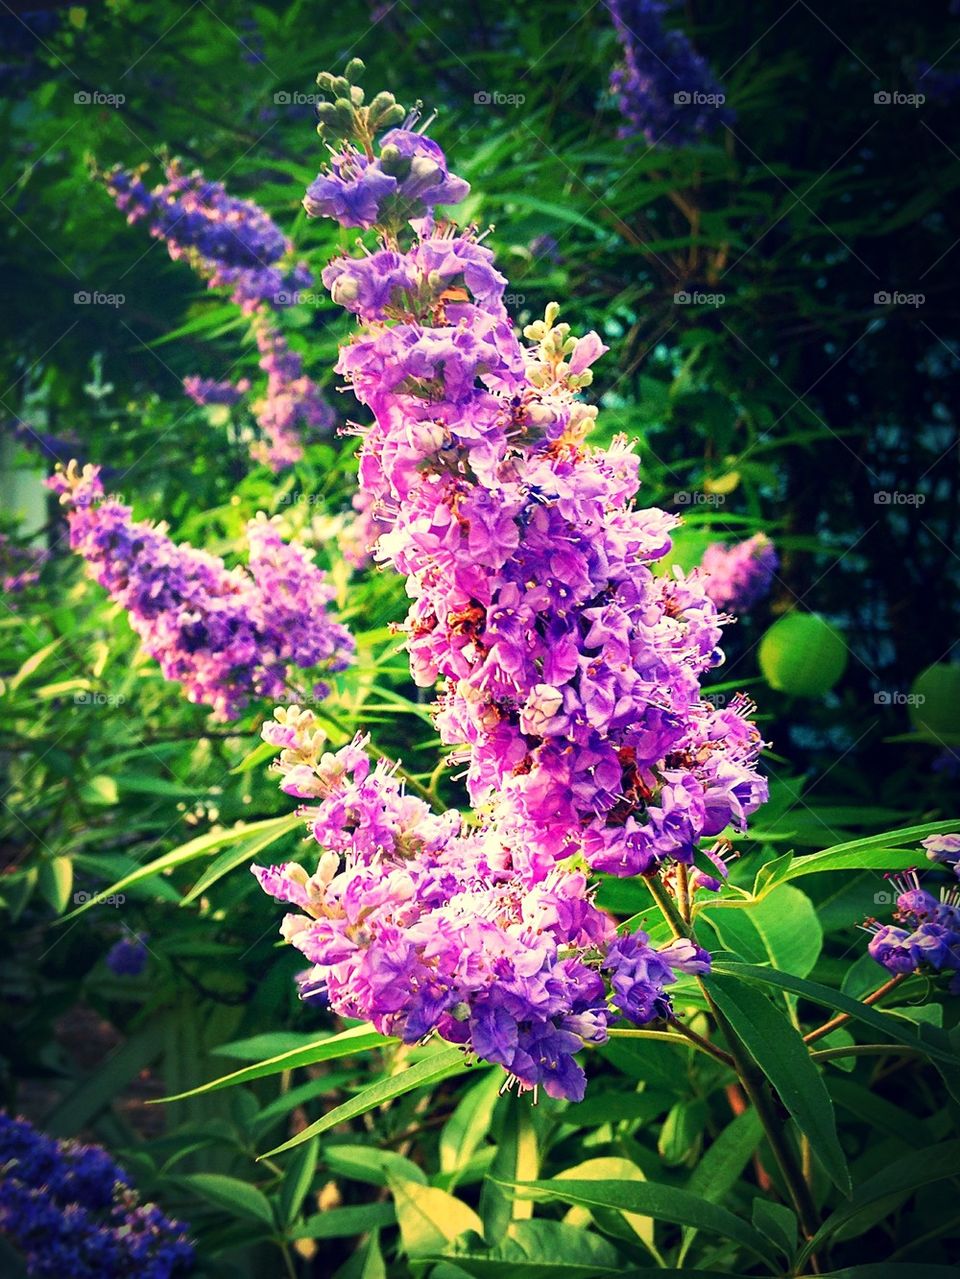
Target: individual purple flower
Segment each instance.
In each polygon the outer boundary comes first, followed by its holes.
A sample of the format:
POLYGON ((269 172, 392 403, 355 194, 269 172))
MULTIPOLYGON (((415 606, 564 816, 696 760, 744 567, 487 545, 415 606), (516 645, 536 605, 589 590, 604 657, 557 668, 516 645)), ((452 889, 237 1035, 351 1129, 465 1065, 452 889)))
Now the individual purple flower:
POLYGON ((745 612, 761 601, 769 592, 779 564, 779 559, 773 544, 765 534, 759 533, 744 541, 730 546, 719 543, 711 544, 704 553, 700 568, 705 577, 705 591, 718 608, 735 613, 745 612))
POLYGON ((334 592, 304 546, 282 541, 275 521, 260 516, 248 524, 249 561, 247 567, 228 568, 221 559, 188 546, 173 543, 162 528, 133 520, 130 508, 103 494, 97 468, 88 466, 81 472, 73 464, 47 481, 67 509, 71 547, 86 560, 88 572, 124 609, 146 652, 158 661, 166 678, 182 684, 190 701, 210 704, 217 719, 234 719, 253 698, 281 698, 299 669, 319 668, 328 674, 346 669, 354 643, 345 628, 332 620, 327 609, 334 592))
MULTIPOLYGON (((955 973, 950 988, 954 992, 960 985, 960 892, 955 886, 941 888, 939 898, 922 885, 920 877, 914 869, 899 876, 890 877, 896 896, 895 924, 881 924, 875 920, 868 920, 864 927, 872 935, 867 950, 876 961, 895 974, 904 975, 921 969, 955 973)), ((948 865, 960 854, 960 836, 949 834, 929 837, 922 842, 930 858, 948 865)))
POLYGON ((147 934, 129 934, 116 942, 107 953, 105 960, 107 966, 116 976, 140 976, 145 969, 148 962, 149 952, 146 944, 147 934))
POLYGON ((664 0, 608 0, 608 5, 624 61, 612 71, 610 85, 624 121, 618 135, 628 140, 640 134, 649 144, 682 145, 696 142, 702 135, 735 118, 725 104, 725 96, 704 59, 696 53, 686 35, 668 25, 670 4, 664 0))
POLYGON ((127 1176, 102 1147, 49 1137, 24 1120, 0 1113, 0 1232, 24 1257, 27 1274, 45 1279, 126 1279, 135 1274, 147 1279, 172 1279, 192 1273, 195 1253, 182 1223, 167 1217, 154 1203, 141 1204, 127 1176))
POLYGON ((929 836, 921 842, 929 860, 940 863, 953 868, 955 874, 960 878, 960 834, 956 833, 929 836))

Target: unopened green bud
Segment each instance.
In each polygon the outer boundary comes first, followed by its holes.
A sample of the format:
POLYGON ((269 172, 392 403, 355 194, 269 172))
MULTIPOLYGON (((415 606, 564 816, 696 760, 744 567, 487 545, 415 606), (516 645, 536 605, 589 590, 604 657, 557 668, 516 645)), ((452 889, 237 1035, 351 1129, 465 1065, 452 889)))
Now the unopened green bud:
POLYGON ((352 86, 350 92, 350 97, 351 101, 355 107, 359 107, 363 104, 365 95, 363 89, 358 86, 352 86))
POLYGON ((402 181, 410 171, 410 160, 404 156, 396 146, 389 144, 380 149, 380 166, 384 173, 402 181))
POLYGON ((333 92, 339 97, 344 97, 348 96, 350 88, 350 82, 343 76, 338 76, 333 78, 333 92))
POLYGON ((401 124, 405 118, 407 113, 404 107, 398 103, 383 114, 379 123, 381 128, 391 128, 401 124))
POLYGON ((335 78, 330 72, 322 71, 317 75, 316 80, 317 85, 324 91, 331 94, 335 91, 334 86, 335 78))
POLYGON ((325 102, 317 104, 316 109, 317 116, 322 126, 335 127, 339 119, 339 114, 334 104, 325 102))
POLYGON ((344 74, 346 79, 352 83, 354 83, 361 77, 365 70, 365 64, 361 59, 355 57, 350 60, 346 66, 344 74))
POLYGON ((560 304, 555 301, 548 303, 545 309, 545 322, 547 329, 553 326, 560 312, 560 304))

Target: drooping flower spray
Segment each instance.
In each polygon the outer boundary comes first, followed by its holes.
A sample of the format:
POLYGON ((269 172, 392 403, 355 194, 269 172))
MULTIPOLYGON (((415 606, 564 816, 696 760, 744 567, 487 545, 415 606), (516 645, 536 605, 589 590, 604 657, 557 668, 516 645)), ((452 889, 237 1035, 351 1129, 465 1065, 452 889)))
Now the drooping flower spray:
MULTIPOLYGON (((700 840, 744 823, 766 794, 755 765, 761 742, 744 699, 718 710, 702 699, 699 681, 722 660, 718 612, 697 579, 655 577, 650 567, 669 551, 674 516, 634 507, 639 463, 624 439, 601 451, 586 442, 598 410, 578 399, 606 347, 596 333, 574 338, 555 304, 519 340, 502 302, 506 281, 475 231, 440 220, 436 206, 459 202, 468 192, 420 121, 382 93, 365 107, 355 62, 344 77, 319 76, 318 84, 336 99, 318 110, 333 158, 306 194, 307 211, 376 231, 377 244, 362 256, 334 258, 322 275, 334 299, 357 317, 361 327, 341 351, 338 370, 374 416, 360 451, 360 491, 384 526, 376 556, 405 576, 412 603, 406 623, 412 674, 423 688, 442 683, 436 719, 441 738, 465 762, 468 793, 484 820, 479 863, 470 836, 454 835, 452 849, 429 849, 460 912, 448 935, 463 937, 473 914, 511 935, 547 937, 564 963, 575 958, 592 977, 568 975, 542 1007, 535 1045, 522 1047, 534 1004, 520 1002, 494 1015, 503 1037, 491 1041, 481 1024, 468 953, 430 1017, 414 1020, 415 1038, 431 1029, 506 1067, 527 1089, 541 1082, 564 1096, 582 1093, 582 1072, 553 1064, 604 1034, 611 1004, 640 1021, 666 1014, 673 967, 709 962, 690 942, 660 958, 638 936, 619 940, 591 903, 588 871, 652 876, 668 864, 692 865, 700 840), (544 893, 546 926, 538 931, 524 911, 544 893), (469 856, 469 893, 459 883, 461 857, 469 856), (575 910, 552 899, 558 890, 578 902, 575 910)), ((394 965, 390 944, 347 915, 347 935, 364 937, 363 958, 348 946, 316 951, 333 1006, 406 1031, 405 1011, 340 996, 340 980, 370 991, 367 969, 394 965)), ((289 937, 307 953, 326 932, 327 895, 343 893, 359 865, 357 849, 340 843, 298 900, 316 920, 288 924, 289 937)), ((402 949, 431 934, 435 904, 417 874, 404 872, 383 901, 388 915, 403 901, 402 949)), ((330 797, 312 787, 319 747, 286 728, 268 739, 286 748, 287 790, 330 797)), ((525 963, 503 949, 484 978, 488 990, 525 978, 525 963)), ((394 856, 395 822, 373 841, 363 856, 394 856)), ((404 971, 396 989, 425 988, 433 977, 404 971)), ((336 778, 358 766, 352 758, 318 765, 336 778)), ((420 958, 441 965, 441 948, 429 940, 420 958)), ((320 819, 313 831, 330 852, 329 823, 320 819)), ((294 901, 284 880, 264 883, 294 901)), ((414 848, 425 811, 409 829, 414 848)))

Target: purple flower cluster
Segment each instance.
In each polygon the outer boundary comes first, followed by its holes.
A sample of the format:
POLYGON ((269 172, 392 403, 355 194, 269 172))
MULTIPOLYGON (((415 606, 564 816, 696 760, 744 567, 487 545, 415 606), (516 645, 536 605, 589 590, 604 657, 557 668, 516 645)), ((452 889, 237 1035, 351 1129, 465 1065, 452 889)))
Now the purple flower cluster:
MULTIPOLYGON (((198 172, 184 173, 175 161, 166 167, 166 181, 150 191, 139 172, 115 168, 105 175, 106 186, 130 222, 147 221, 152 235, 165 241, 171 258, 187 260, 210 286, 229 288, 232 300, 250 317, 262 367, 269 374, 265 392, 251 407, 263 437, 250 449, 255 459, 278 471, 303 457, 302 440, 313 433, 330 431, 334 415, 316 383, 303 373, 302 358, 290 349, 273 318, 276 311, 296 299, 297 292, 310 286, 311 278, 305 263, 292 262, 292 245, 268 215, 254 203, 229 196, 221 183, 210 182, 198 172)), ((193 376, 185 379, 185 392, 197 403, 236 405, 250 388, 247 378, 235 384, 193 376)))
POLYGON ((49 553, 45 548, 26 545, 13 541, 8 535, 0 533, 0 588, 4 594, 16 594, 37 583, 41 568, 49 557, 49 553))
POLYGON ((126 1279, 135 1274, 141 1279, 169 1279, 192 1272, 195 1251, 188 1241, 183 1224, 169 1218, 154 1204, 141 1204, 125 1173, 101 1147, 50 1138, 25 1121, 0 1113, 0 1231, 24 1255, 28 1275, 56 1279, 126 1279))
POLYGON ((624 61, 612 71, 610 86, 624 120, 619 136, 628 139, 640 134, 651 144, 683 145, 691 143, 720 124, 733 121, 733 113, 724 106, 724 95, 703 58, 697 54, 683 32, 667 27, 669 3, 664 0, 607 0, 624 61))
POLYGON ((435 815, 421 799, 405 794, 393 768, 381 762, 372 768, 362 739, 329 754, 311 711, 280 708, 262 735, 281 751, 282 789, 315 805, 303 810, 315 838, 324 850, 313 875, 297 864, 252 868, 265 892, 297 908, 284 919, 280 933, 314 965, 301 979, 301 991, 312 998, 322 992, 338 1014, 370 1020, 378 1030, 412 1043, 434 1034, 504 1068, 523 1091, 543 1086, 549 1095, 579 1100, 586 1081, 575 1055, 586 1044, 602 1043, 616 1010, 639 1024, 671 1014, 666 988, 680 971, 706 972, 710 958, 687 941, 656 952, 641 932, 617 940, 611 920, 596 908, 583 871, 557 867, 532 880, 495 825, 468 825, 455 810, 435 815), (602 974, 610 974, 612 1005, 602 974))
MULTIPOLYGON (((872 934, 868 949, 870 956, 894 974, 905 974, 920 970, 953 973, 949 988, 952 993, 960 993, 960 891, 956 886, 941 888, 939 900, 924 888, 916 871, 910 871, 901 876, 890 877, 897 894, 894 924, 882 924, 870 919, 864 927, 872 934)), ((929 837, 923 843, 929 859, 950 867, 960 878, 960 833, 929 837)))
POLYGON ((739 829, 766 794, 754 764, 762 743, 742 699, 719 711, 701 699, 700 678, 722 660, 718 612, 697 577, 656 577, 650 567, 668 552, 675 518, 658 509, 635 510, 638 461, 622 439, 600 452, 584 444, 597 411, 577 399, 605 347, 595 332, 578 339, 557 318, 556 304, 518 340, 502 303, 506 281, 477 237, 426 218, 413 222, 413 240, 404 252, 395 229, 381 226, 381 248, 360 258, 338 257, 322 273, 334 300, 359 317, 363 327, 341 351, 338 369, 374 416, 360 454, 360 488, 389 527, 379 539, 377 556, 405 576, 412 602, 407 625, 412 674, 421 687, 445 680, 437 720, 443 742, 465 750, 471 799, 477 806, 495 801, 497 822, 512 841, 516 863, 544 872, 557 861, 581 853, 593 868, 623 875, 651 872, 667 857, 691 863, 698 842, 732 825, 739 829))
POLYGON ((419 217, 439 205, 452 205, 462 202, 469 192, 469 183, 449 173, 444 154, 439 146, 414 128, 420 118, 416 110, 407 116, 402 127, 389 130, 380 139, 378 156, 368 155, 348 142, 333 154, 328 166, 308 188, 303 203, 309 216, 329 216, 344 226, 368 229, 376 225, 402 225, 411 218, 419 217))
POLYGON ((166 181, 149 190, 140 171, 129 171, 117 166, 103 176, 108 190, 130 223, 146 221, 153 236, 165 242, 171 258, 187 260, 213 287, 229 287, 233 301, 249 314, 269 299, 274 306, 278 297, 310 286, 310 275, 304 263, 291 263, 292 245, 265 211, 252 202, 229 196, 222 183, 211 181, 198 171, 186 173, 175 160, 165 167, 166 181))
POLYGON ((267 310, 263 309, 254 317, 252 328, 260 356, 260 367, 268 374, 265 395, 253 404, 252 409, 264 437, 251 448, 252 457, 276 471, 302 458, 302 440, 321 432, 329 432, 333 427, 334 415, 316 383, 303 373, 302 357, 291 349, 267 310))
POLYGON ((199 405, 216 405, 233 406, 240 402, 250 388, 250 380, 244 378, 235 383, 191 375, 184 379, 183 386, 187 395, 199 405))
POLYGON ((718 608, 738 613, 746 611, 761 601, 769 592, 779 564, 779 559, 774 545, 764 533, 758 533, 745 541, 729 546, 719 543, 710 544, 703 555, 700 567, 705 576, 705 591, 718 608))
POLYGON ((89 573, 124 609, 146 652, 158 661, 166 678, 182 683, 191 701, 209 704, 218 719, 234 719, 252 698, 282 699, 297 668, 338 672, 347 666, 354 643, 345 628, 332 620, 326 608, 334 592, 304 546, 283 543, 275 521, 261 516, 248 524, 249 566, 228 569, 221 559, 188 546, 176 546, 161 527, 134 521, 129 508, 113 498, 105 498, 96 467, 87 466, 80 472, 74 463, 47 481, 67 508, 71 545, 87 562, 89 573))

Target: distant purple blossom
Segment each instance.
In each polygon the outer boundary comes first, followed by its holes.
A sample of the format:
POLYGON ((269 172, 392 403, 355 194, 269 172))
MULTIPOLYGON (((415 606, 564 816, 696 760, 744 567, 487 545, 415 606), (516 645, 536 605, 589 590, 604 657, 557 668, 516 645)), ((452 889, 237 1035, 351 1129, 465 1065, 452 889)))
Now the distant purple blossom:
POLYGON ((745 612, 762 600, 769 592, 779 564, 779 558, 773 544, 765 534, 759 533, 744 541, 730 546, 718 542, 709 546, 703 555, 700 567, 704 575, 706 593, 718 608, 735 613, 745 612))
POLYGON ((619 132, 624 139, 640 135, 649 143, 676 146, 695 142, 701 135, 735 118, 724 104, 724 94, 703 57, 696 53, 685 33, 668 26, 670 5, 662 0, 607 0, 624 59, 611 73, 610 86, 624 120, 619 132))
POLYGON ((149 952, 145 943, 147 935, 131 934, 117 941, 111 948, 105 958, 106 965, 116 976, 138 976, 145 970, 148 960, 149 952))
POLYGON ((4 594, 16 594, 33 585, 39 581, 40 570, 49 558, 49 553, 45 548, 27 545, 16 542, 6 534, 0 533, 0 586, 4 594))
POLYGON ((200 405, 219 405, 232 406, 238 403, 250 389, 250 380, 244 378, 235 383, 192 375, 184 379, 184 389, 188 396, 200 405))
POLYGON ((234 719, 252 698, 282 699, 298 668, 338 672, 348 665, 353 649, 352 637, 326 611, 334 591, 303 545, 283 543, 275 522, 260 516, 246 526, 250 551, 248 567, 227 568, 222 560, 201 550, 173 543, 163 529, 132 519, 131 509, 104 494, 96 468, 69 467, 47 481, 67 508, 71 547, 86 560, 89 573, 125 610, 147 653, 158 661, 166 678, 182 683, 189 699, 212 706, 217 719, 234 719))
POLYGON ((125 1172, 102 1147, 49 1137, 24 1120, 0 1113, 0 1231, 24 1256, 28 1275, 46 1279, 170 1279, 193 1272, 194 1250, 187 1238, 183 1224, 167 1217, 155 1204, 141 1204, 125 1172))

